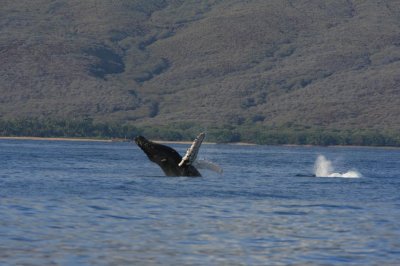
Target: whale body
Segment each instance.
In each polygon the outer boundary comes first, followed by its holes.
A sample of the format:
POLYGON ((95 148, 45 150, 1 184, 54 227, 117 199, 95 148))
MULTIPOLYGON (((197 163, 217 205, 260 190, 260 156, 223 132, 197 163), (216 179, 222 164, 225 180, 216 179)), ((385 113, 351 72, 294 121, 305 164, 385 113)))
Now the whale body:
POLYGON ((206 134, 204 133, 199 134, 190 147, 183 158, 181 156, 176 150, 168 146, 153 142, 149 140, 142 136, 135 137, 135 143, 140 147, 150 160, 160 166, 166 176, 179 176, 200 177, 201 175, 200 173, 193 164, 196 159, 200 146, 206 134))

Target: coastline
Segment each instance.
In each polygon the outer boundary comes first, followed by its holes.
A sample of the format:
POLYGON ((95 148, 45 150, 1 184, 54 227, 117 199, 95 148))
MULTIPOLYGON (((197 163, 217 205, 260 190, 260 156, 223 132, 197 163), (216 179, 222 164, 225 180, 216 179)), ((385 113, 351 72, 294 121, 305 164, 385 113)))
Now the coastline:
MULTIPOLYGON (((10 137, 0 136, 0 140, 20 140, 43 141, 60 141, 83 142, 131 142, 126 139, 120 139, 116 138, 112 139, 85 138, 59 137, 10 137)), ((306 145, 291 144, 271 145, 265 145, 270 146, 295 147, 322 147, 345 148, 373 148, 396 149, 400 149, 400 147, 392 146, 371 146, 349 145, 331 145, 327 146, 313 145, 306 144, 306 145)), ((224 144, 238 146, 259 146, 259 144, 252 143, 246 142, 218 143, 214 142, 203 142, 203 144, 209 145, 213 145, 224 144)), ((178 141, 156 140, 151 140, 151 141, 162 144, 183 144, 188 145, 192 144, 192 141, 178 141)))
MULTIPOLYGON (((114 138, 116 139, 105 139, 87 138, 55 137, 27 137, 29 136, 21 137, 8 137, 0 136, 0 140, 23 140, 44 141, 70 141, 103 142, 130 142, 128 141, 130 140, 114 138)), ((157 140, 150 140, 156 143, 167 144, 185 144, 189 145, 192 144, 192 141, 177 141, 157 140)), ((256 145, 258 144, 240 142, 234 143, 227 143, 225 144, 232 145, 256 145)), ((212 145, 218 144, 219 143, 211 142, 203 142, 203 144, 212 145)))
MULTIPOLYGON (((73 141, 94 142, 129 142, 129 140, 114 138, 116 139, 106 139, 86 138, 58 137, 6 137, 2 136, 1 135, 0 140, 23 140, 44 141, 73 141)), ((193 142, 191 141, 174 141, 154 140, 150 140, 157 143, 174 144, 190 144, 193 142)), ((217 143, 209 142, 205 142, 202 144, 215 144, 217 143)))
POLYGON ((79 141, 98 142, 113 142, 113 140, 111 139, 103 139, 83 138, 74 138, 52 137, 0 137, 0 140, 26 140, 45 141, 79 141))

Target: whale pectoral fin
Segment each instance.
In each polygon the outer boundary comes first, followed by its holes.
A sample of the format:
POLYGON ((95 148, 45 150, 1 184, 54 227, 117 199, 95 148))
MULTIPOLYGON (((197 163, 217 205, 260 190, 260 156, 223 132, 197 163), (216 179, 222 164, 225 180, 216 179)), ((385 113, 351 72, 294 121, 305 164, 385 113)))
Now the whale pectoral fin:
POLYGON ((203 132, 199 134, 193 142, 189 149, 187 151, 185 155, 182 159, 179 164, 179 166, 182 166, 183 164, 190 165, 196 160, 200 147, 205 137, 205 133, 203 132))

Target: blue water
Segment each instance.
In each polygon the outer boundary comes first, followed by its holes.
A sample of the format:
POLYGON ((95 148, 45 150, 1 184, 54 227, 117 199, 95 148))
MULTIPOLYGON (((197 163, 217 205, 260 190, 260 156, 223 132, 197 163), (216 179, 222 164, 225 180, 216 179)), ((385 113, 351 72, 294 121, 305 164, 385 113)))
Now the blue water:
MULTIPOLYGON (((220 145, 202 145, 199 157, 218 163, 225 170, 222 175, 205 171, 202 178, 164 177, 160 169, 146 158, 143 152, 130 143, 0 140, 0 265, 399 265, 400 254, 400 149, 248 146, 220 145), (330 159, 337 172, 344 172, 354 168, 362 174, 362 178, 313 177, 313 166, 318 154, 330 159)), ((183 154, 188 145, 171 145, 183 154)))

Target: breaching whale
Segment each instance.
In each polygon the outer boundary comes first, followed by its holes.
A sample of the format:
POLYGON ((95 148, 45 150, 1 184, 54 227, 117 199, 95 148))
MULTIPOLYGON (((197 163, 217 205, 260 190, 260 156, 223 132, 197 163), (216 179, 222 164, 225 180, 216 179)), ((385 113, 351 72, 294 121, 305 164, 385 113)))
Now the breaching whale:
MULTIPOLYGON (((142 136, 135 137, 135 143, 141 148, 151 161, 159 165, 167 177, 168 176, 184 176, 197 177, 201 176, 200 172, 196 168, 194 165, 201 145, 205 137, 205 133, 200 133, 193 142, 191 146, 187 151, 183 159, 176 150, 168 146, 156 143, 149 140, 142 136)), ((209 165, 202 163, 203 166, 215 171, 222 172, 219 167, 211 163, 209 165), (216 169, 211 169, 214 167, 216 169)))

